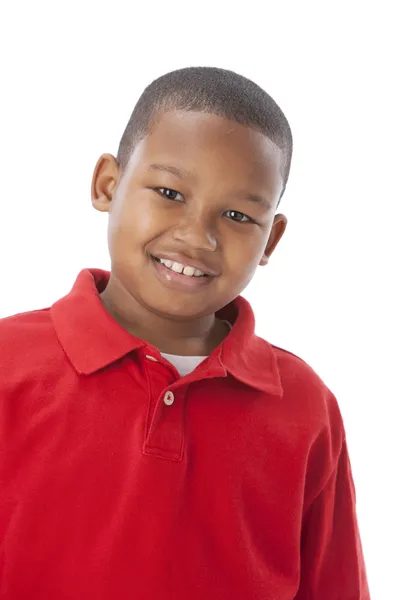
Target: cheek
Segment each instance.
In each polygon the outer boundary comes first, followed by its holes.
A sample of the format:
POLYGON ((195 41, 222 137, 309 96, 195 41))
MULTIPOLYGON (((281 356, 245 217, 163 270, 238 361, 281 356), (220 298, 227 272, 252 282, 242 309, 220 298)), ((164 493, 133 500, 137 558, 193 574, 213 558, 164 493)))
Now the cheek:
POLYGON ((229 284, 230 290, 234 295, 238 295, 246 288, 253 278, 259 264, 265 248, 264 237, 255 232, 254 236, 246 237, 229 246, 224 253, 225 273, 226 277, 225 282, 229 284))
POLYGON ((109 214, 109 240, 114 240, 118 239, 121 243, 126 242, 131 246, 133 244, 140 244, 141 241, 147 241, 157 227, 157 216, 151 204, 142 201, 140 197, 132 197, 116 204, 109 214))
POLYGON ((240 277, 241 274, 250 273, 254 273, 262 257, 265 247, 264 241, 257 232, 254 235, 250 234, 231 241, 224 249, 225 259, 231 273, 236 273, 240 277))

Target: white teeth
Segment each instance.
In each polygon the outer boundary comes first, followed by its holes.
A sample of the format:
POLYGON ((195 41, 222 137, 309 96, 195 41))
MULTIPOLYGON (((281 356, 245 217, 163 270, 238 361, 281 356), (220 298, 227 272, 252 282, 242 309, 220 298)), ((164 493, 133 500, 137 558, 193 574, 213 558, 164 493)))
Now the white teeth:
POLYGON ((184 269, 184 266, 179 263, 175 262, 173 262, 171 268, 170 266, 171 270, 172 270, 177 273, 182 273, 184 269))
POLYGON ((166 259, 158 259, 163 265, 177 273, 183 274, 187 276, 193 276, 197 277, 205 275, 202 271, 196 268, 188 266, 166 259))

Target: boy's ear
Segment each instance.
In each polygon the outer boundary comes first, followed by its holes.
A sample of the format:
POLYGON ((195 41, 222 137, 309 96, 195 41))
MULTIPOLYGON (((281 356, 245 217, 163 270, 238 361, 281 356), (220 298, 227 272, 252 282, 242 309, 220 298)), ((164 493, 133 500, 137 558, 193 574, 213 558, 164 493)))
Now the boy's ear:
POLYGON ((95 167, 92 179, 91 188, 91 194, 92 204, 95 209, 101 212, 108 212, 112 199, 114 191, 118 183, 120 175, 120 167, 118 162, 113 155, 106 153, 101 156, 98 160, 95 167))
POLYGON ((282 214, 277 214, 279 215, 275 215, 274 220, 269 237, 268 242, 262 257, 259 264, 260 266, 264 266, 268 263, 269 259, 279 242, 285 232, 288 220, 286 216, 282 214))

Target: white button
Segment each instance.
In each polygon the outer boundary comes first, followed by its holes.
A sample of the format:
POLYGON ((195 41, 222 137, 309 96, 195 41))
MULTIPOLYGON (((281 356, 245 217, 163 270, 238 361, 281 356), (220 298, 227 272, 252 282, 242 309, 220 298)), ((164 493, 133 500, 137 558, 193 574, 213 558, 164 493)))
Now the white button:
POLYGON ((154 357, 150 355, 146 355, 146 358, 155 362, 158 362, 158 360, 154 357))
POLYGON ((174 395, 171 391, 167 391, 164 397, 164 403, 168 406, 172 405, 174 401, 174 395))

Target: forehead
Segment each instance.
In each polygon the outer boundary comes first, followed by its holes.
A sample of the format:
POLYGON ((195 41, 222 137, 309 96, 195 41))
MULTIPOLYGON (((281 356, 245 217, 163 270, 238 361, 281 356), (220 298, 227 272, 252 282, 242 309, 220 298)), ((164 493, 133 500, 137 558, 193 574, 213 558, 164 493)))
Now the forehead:
POLYGON ((198 176, 206 174, 210 179, 213 175, 233 180, 241 179, 245 183, 273 188, 282 186, 281 168, 282 152, 273 142, 260 132, 231 120, 213 114, 182 111, 165 112, 152 124, 149 134, 137 145, 130 162, 132 167, 145 166, 155 162, 171 164, 189 171, 198 176))

